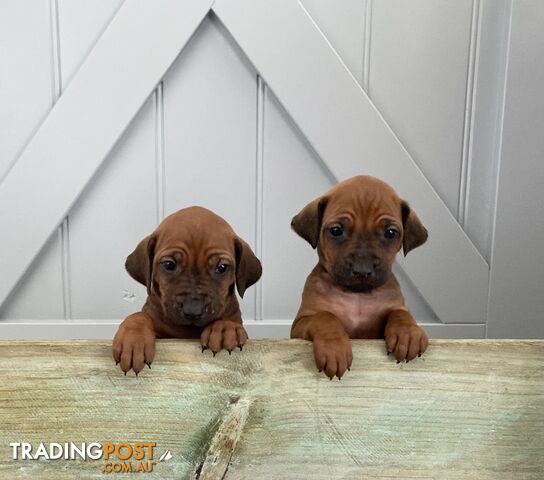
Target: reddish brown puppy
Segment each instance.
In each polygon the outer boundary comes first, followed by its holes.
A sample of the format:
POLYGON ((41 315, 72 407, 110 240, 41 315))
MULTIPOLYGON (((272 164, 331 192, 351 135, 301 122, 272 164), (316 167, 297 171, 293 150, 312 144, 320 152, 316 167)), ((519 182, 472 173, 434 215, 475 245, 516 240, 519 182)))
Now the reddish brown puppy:
POLYGON ((352 362, 350 338, 376 339, 385 337, 387 352, 392 353, 398 361, 411 360, 425 351, 428 343, 427 335, 417 324, 406 306, 398 283, 391 269, 397 252, 402 248, 405 254, 424 243, 428 232, 406 202, 385 182, 369 176, 357 176, 340 183, 305 207, 292 221, 292 229, 318 250, 319 262, 307 279, 302 296, 302 302, 292 327, 291 337, 313 341, 314 354, 317 367, 329 376, 341 378, 352 362))
POLYGON ((155 338, 200 338, 202 351, 209 348, 215 354, 222 349, 230 352, 236 347, 242 348, 247 339, 247 334, 243 326, 235 286, 242 298, 246 289, 258 281, 262 273, 261 264, 247 243, 237 236, 227 222, 209 210, 199 207, 190 207, 179 211, 167 217, 152 234, 142 240, 126 260, 126 269, 133 278, 147 287, 148 297, 142 311, 131 315, 122 322, 113 340, 113 357, 125 373, 132 368, 137 375, 146 365, 150 366, 154 358, 155 338))

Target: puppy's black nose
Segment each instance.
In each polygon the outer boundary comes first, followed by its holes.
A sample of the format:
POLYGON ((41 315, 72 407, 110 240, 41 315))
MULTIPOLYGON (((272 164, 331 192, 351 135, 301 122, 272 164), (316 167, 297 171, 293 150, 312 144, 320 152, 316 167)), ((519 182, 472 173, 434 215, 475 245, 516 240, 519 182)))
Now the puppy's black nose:
POLYGON ((184 299, 182 306, 182 310, 185 317, 192 319, 197 319, 201 317, 204 311, 204 300, 200 297, 191 296, 184 299))
POLYGON ((374 262, 369 259, 360 259, 362 260, 357 260, 352 263, 351 268, 351 274, 356 277, 360 277, 366 279, 372 278, 375 274, 375 269, 374 262))

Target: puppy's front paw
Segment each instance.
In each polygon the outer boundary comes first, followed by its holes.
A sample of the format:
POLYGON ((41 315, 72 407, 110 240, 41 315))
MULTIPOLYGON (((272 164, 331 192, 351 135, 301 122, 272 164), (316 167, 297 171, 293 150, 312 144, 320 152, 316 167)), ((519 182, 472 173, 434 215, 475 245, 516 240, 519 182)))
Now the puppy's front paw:
POLYGON ((125 374, 132 369, 136 375, 147 365, 151 369, 151 364, 154 358, 155 350, 155 335, 153 330, 147 326, 146 321, 140 321, 136 318, 128 317, 120 326, 113 340, 113 358, 125 374))
POLYGON ((424 353, 428 345, 428 338, 424 330, 419 326, 413 322, 407 321, 399 321, 387 326, 385 332, 386 347, 388 354, 392 352, 398 363, 403 360, 409 361, 424 353))
POLYGON ((331 337, 325 337, 319 336, 314 338, 313 343, 314 354, 316 365, 319 371, 323 371, 332 380, 336 375, 340 381, 346 370, 350 370, 353 359, 351 345, 348 334, 331 337))
POLYGON ((246 332, 241 323, 229 320, 217 320, 206 326, 201 335, 201 341, 202 351, 209 348, 212 352, 214 357, 221 349, 226 349, 229 353, 238 346, 241 351, 248 337, 246 332))

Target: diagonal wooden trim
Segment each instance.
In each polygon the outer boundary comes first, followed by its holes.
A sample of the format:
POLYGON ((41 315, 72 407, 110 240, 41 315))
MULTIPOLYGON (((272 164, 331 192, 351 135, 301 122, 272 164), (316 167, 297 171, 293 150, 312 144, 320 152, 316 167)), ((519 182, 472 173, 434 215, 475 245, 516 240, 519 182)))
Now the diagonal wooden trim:
POLYGON ((0 306, 36 256, 47 239, 61 222, 84 188, 128 125, 208 12, 214 0, 157 0, 132 0, 124 3, 67 88, 0 186, 0 230, 2 234, 2 248, 0 254, 0 306))
POLYGON ((300 3, 290 0, 216 0, 212 8, 244 51, 319 155, 339 180, 358 174, 367 173, 384 179, 395 187, 402 197, 408 199, 430 231, 430 239, 424 248, 411 252, 406 261, 400 259, 400 263, 442 321, 453 322, 461 317, 475 323, 484 323, 486 316, 486 295, 488 284, 488 265, 466 235, 381 115, 331 47, 300 3))

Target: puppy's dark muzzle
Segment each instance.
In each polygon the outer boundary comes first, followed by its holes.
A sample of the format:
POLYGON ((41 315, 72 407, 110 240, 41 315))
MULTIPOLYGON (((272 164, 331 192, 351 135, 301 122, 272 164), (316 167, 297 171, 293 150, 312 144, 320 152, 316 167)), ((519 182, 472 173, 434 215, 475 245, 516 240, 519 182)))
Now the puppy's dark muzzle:
POLYGON ((345 274, 351 277, 355 280, 368 281, 372 281, 377 277, 378 277, 381 271, 381 267, 382 263, 380 259, 376 257, 362 256, 347 258, 345 266, 345 274))
POLYGON ((183 296, 179 295, 176 299, 175 309, 177 310, 179 317, 177 317, 176 323, 183 325, 192 325, 201 327, 206 325, 214 319, 215 310, 213 304, 207 296, 198 294, 189 294, 183 296))
POLYGON ((388 269, 383 267, 382 261, 376 257, 367 255, 363 256, 349 256, 341 265, 334 269, 334 275, 336 282, 342 285, 352 291, 359 292, 368 292, 382 285, 386 282, 388 274, 388 269))
POLYGON ((204 299, 196 297, 190 297, 183 301, 181 310, 185 318, 189 320, 199 320, 202 316, 204 312, 205 306, 204 299))
POLYGON ((374 260, 365 258, 363 259, 357 259, 353 261, 348 262, 348 266, 349 272, 351 276, 365 280, 371 279, 377 275, 376 269, 378 268, 380 263, 379 260, 374 260))

